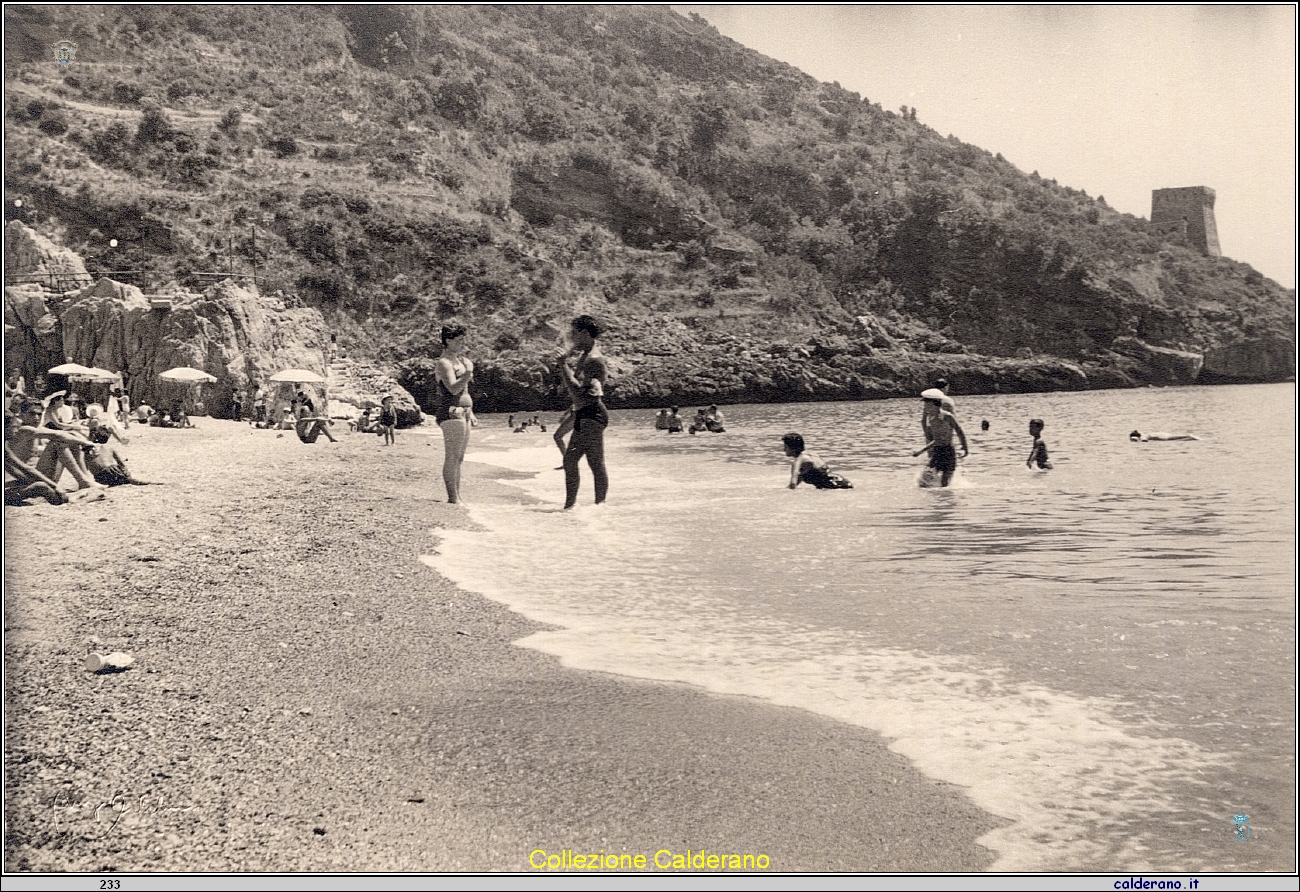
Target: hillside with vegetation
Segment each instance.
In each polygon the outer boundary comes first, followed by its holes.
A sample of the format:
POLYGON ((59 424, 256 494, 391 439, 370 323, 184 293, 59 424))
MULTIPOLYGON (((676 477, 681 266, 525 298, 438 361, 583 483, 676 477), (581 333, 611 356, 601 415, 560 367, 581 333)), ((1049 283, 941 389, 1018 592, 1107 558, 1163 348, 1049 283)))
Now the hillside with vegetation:
POLYGON ((151 289, 205 287, 224 274, 252 277, 263 292, 281 291, 287 305, 319 308, 342 350, 391 367, 417 398, 426 395, 441 324, 454 318, 469 326, 485 410, 558 406, 552 369, 559 329, 579 311, 604 320, 615 373, 608 397, 613 405, 875 397, 912 393, 944 374, 958 393, 1288 379, 1294 373, 1295 294, 1232 259, 1207 257, 1095 198, 926 127, 915 109, 893 110, 746 49, 706 25, 660 6, 9 6, 5 7, 6 220, 19 219, 81 255, 89 271, 151 289), (75 62, 57 63, 52 47, 60 39, 76 43, 75 62))

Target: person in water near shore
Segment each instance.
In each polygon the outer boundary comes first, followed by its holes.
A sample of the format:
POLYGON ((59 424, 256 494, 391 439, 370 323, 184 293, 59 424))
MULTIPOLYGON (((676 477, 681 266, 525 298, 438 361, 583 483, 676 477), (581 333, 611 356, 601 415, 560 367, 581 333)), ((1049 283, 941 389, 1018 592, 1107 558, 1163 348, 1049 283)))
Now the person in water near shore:
POLYGON ((945 379, 940 378, 935 381, 935 386, 927 392, 938 392, 939 404, 933 405, 927 402, 922 406, 921 425, 923 433, 927 441, 933 440, 929 427, 930 421, 941 408, 946 409, 955 417, 955 404, 946 392, 949 385, 945 379))
POLYGON ((461 504, 460 486, 462 466, 472 427, 476 424, 469 387, 474 375, 474 364, 466 355, 467 332, 464 326, 456 323, 442 326, 441 337, 444 349, 435 366, 437 397, 434 418, 443 434, 444 446, 443 477, 449 504, 461 504))
POLYGON ((955 432, 961 441, 963 459, 969 454, 966 437, 955 416, 944 405, 945 396, 941 390, 931 388, 920 394, 926 405, 923 411, 923 425, 929 440, 925 447, 913 453, 914 457, 928 451, 930 455, 929 466, 940 474, 940 486, 947 487, 957 467, 957 456, 951 440, 955 432))
POLYGON ((710 405, 705 415, 706 428, 709 432, 718 433, 725 433, 724 418, 723 414, 716 405, 710 405))
POLYGON ((1139 441, 1143 442, 1152 441, 1168 441, 1191 440, 1199 440, 1200 438, 1190 434, 1174 434, 1163 432, 1156 432, 1144 435, 1139 430, 1135 430, 1130 433, 1129 437, 1130 441, 1139 441))
POLYGON ((701 431, 706 431, 708 428, 705 408, 700 408, 688 429, 689 433, 694 435, 701 431))
POLYGON ((679 433, 683 432, 683 423, 679 414, 679 407, 673 406, 668 417, 667 424, 667 429, 668 433, 679 433))
POLYGON ((1029 423, 1029 432, 1033 440, 1033 445, 1025 466, 1032 468, 1036 463, 1039 469, 1050 470, 1054 467, 1049 458, 1047 447, 1041 438, 1041 434, 1045 423, 1040 419, 1034 418, 1029 423))
POLYGON ((791 458, 791 475, 788 487, 795 490, 801 482, 807 483, 819 489, 851 489, 852 485, 848 480, 837 474, 830 472, 826 463, 805 450, 805 441, 799 432, 789 432, 782 437, 785 454, 791 458))
POLYGON ((571 509, 576 503, 580 483, 579 462, 585 456, 593 476, 596 504, 604 503, 608 488, 608 478, 604 457, 604 434, 609 421, 608 413, 603 402, 604 384, 608 374, 607 364, 596 341, 602 330, 594 318, 584 314, 571 320, 570 340, 574 348, 561 361, 561 371, 573 403, 574 429, 564 455, 566 494, 565 509, 571 509))

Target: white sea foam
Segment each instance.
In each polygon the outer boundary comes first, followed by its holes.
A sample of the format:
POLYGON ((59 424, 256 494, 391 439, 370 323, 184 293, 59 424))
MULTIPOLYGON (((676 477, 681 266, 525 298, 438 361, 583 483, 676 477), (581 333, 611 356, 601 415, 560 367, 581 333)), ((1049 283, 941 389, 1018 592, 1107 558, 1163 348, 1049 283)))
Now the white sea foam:
POLYGON ((720 694, 754 697, 875 730, 928 777, 961 785, 978 806, 1012 823, 981 839, 998 854, 995 871, 1066 870, 1107 865, 1126 870, 1170 868, 1151 862, 1143 821, 1184 810, 1174 791, 1202 784, 1203 773, 1225 760, 1150 724, 1138 727, 1117 717, 1123 704, 1018 679, 987 661, 931 654, 905 641, 884 641, 868 627, 815 622, 817 599, 827 587, 845 586, 864 604, 896 598, 881 570, 898 534, 886 523, 862 524, 862 513, 890 499, 917 499, 916 523, 943 524, 948 505, 916 490, 911 470, 897 469, 856 479, 857 489, 835 493, 784 489, 787 467, 775 459, 769 469, 692 455, 633 452, 637 439, 611 436, 609 448, 614 480, 609 505, 590 507, 590 476, 584 465, 580 509, 563 513, 563 475, 554 469, 559 455, 549 443, 475 454, 469 458, 535 476, 508 481, 539 502, 474 505, 471 516, 485 531, 439 531, 439 554, 425 561, 459 585, 497 600, 554 629, 533 634, 519 643, 558 657, 565 666, 695 685, 720 694), (806 607, 807 623, 789 606, 806 607))

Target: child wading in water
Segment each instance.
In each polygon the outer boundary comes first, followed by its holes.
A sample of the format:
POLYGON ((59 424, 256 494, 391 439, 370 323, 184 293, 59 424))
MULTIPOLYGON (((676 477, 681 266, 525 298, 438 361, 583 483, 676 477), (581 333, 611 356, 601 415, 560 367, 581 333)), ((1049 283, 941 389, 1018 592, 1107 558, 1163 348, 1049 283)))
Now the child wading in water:
POLYGON ((805 444, 801 434, 793 431, 783 436, 784 453, 792 459, 789 488, 794 489, 802 482, 811 484, 819 489, 852 489, 852 484, 844 478, 829 471, 826 463, 805 451, 805 444))
POLYGON ((1040 419, 1032 419, 1029 423, 1029 431, 1033 439, 1033 445, 1026 466, 1032 468, 1036 462, 1038 469, 1049 470, 1053 468, 1045 443, 1041 438, 1041 433, 1044 427, 1044 422, 1040 419))

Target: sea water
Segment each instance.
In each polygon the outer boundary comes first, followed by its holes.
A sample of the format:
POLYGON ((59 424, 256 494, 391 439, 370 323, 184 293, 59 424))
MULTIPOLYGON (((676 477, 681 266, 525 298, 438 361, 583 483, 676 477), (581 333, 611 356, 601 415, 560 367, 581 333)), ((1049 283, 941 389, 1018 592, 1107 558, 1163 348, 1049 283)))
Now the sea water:
POLYGON ((983 838, 1003 870, 1138 869, 1278 869, 1294 862, 1295 501, 1294 388, 1293 384, 956 398, 956 410, 971 446, 950 489, 919 489, 920 401, 726 406, 726 433, 691 435, 655 431, 653 411, 614 411, 606 437, 610 492, 607 504, 593 507, 590 472, 584 463, 579 508, 563 512, 563 474, 549 433, 511 433, 500 415, 482 418, 467 459, 508 469, 517 497, 470 502, 480 532, 440 531, 428 563, 463 587, 496 599, 549 627, 519 643, 557 656, 568 666, 673 682, 798 708, 877 731, 924 774, 956 785, 1006 824, 983 838), (852 491, 791 490, 781 435, 802 432, 809 450, 854 483, 852 491), (1028 469, 1030 417, 1043 418, 1054 470, 1028 469), (1131 442, 1134 430, 1194 434, 1199 440, 1131 442), (1224 846, 1230 837, 1253 812, 1254 848, 1224 846))

